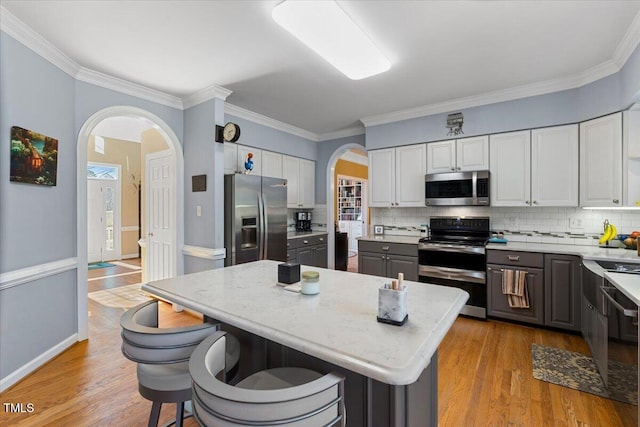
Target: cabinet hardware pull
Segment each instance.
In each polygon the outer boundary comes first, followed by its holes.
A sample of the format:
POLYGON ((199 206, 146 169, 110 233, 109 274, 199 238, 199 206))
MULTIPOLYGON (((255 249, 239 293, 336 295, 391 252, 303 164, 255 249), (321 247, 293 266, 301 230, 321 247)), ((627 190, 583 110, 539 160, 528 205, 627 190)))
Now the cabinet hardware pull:
POLYGON ((513 261, 519 261, 519 256, 509 255, 507 256, 508 260, 513 261))
POLYGON ((613 199, 613 203, 618 204, 619 202, 619 200, 617 199, 613 199))
POLYGON ((324 238, 319 238, 319 241, 323 242, 324 240, 324 238))
POLYGON ((384 251, 388 251, 390 247, 388 246, 383 246, 381 249, 384 251))
POLYGON ((303 240, 303 244, 308 244, 308 241, 307 240, 303 240))
POLYGON ((384 260, 385 258, 384 254, 383 256, 382 254, 381 259, 384 260))

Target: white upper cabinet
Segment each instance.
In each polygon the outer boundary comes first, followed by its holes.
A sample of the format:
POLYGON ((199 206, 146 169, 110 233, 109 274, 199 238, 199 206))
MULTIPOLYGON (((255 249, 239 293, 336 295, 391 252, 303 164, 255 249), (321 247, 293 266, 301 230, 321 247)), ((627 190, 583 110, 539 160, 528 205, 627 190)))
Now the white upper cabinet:
POLYGON ((586 206, 617 207, 622 205, 622 112, 587 121, 580 124, 580 206, 586 206))
POLYGON ((262 175, 262 150, 255 148, 246 146, 238 145, 238 149, 237 160, 238 167, 237 171, 241 173, 245 171, 245 162, 247 161, 247 157, 250 152, 253 155, 251 159, 253 163, 253 168, 251 174, 256 175, 262 175))
POLYGON ((579 150, 578 125, 569 125, 532 130, 531 137, 531 201, 533 206, 578 206, 578 183, 579 179, 578 156, 579 150))
POLYGON ((492 135, 490 137, 491 206, 578 206, 578 125, 569 125, 492 135))
POLYGON ((531 206, 530 192, 531 184, 530 138, 531 132, 527 131, 490 135, 490 190, 491 206, 531 206))
POLYGON ((427 144, 427 174, 458 171, 489 170, 489 137, 485 136, 474 137, 430 143, 427 144))
POLYGON ((444 141, 429 143, 427 143, 427 151, 426 155, 427 163, 427 173, 434 173, 451 172, 456 170, 456 147, 455 140, 450 140, 448 141, 444 141))
POLYGON ((290 156, 283 155, 282 162, 282 178, 287 179, 287 208, 313 208, 315 203, 315 162, 290 156))
POLYGON ((224 174, 235 174, 238 170, 238 145, 234 143, 225 142, 224 145, 224 174))
POLYGON ((369 207, 425 207, 424 182, 424 176, 426 172, 426 143, 394 148, 369 151, 369 166, 368 170, 369 186, 369 207))
POLYGON ((405 207, 425 207, 425 185, 426 163, 426 144, 416 144, 418 145, 405 146, 396 148, 395 159, 395 184, 396 206, 405 207))
POLYGON ((267 151, 262 151, 262 166, 261 164, 262 172, 262 176, 268 177, 279 178, 283 178, 283 155, 278 153, 267 151))
POLYGON ((395 200, 395 148, 373 150, 368 152, 369 164, 368 171, 369 193, 369 207, 387 207, 394 206, 395 200))
POLYGON ((315 204, 315 162, 310 160, 300 159, 300 171, 299 194, 300 207, 307 208, 312 208, 315 204))
POLYGON ((464 138, 456 140, 456 167, 458 171, 489 170, 489 137, 485 134, 484 136, 464 138))

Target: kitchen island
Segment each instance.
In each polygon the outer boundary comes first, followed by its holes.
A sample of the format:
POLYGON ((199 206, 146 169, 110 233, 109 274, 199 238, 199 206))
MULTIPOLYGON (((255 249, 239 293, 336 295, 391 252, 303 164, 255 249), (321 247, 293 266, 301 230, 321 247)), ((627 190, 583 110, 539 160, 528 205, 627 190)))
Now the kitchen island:
POLYGON ((302 266, 302 271, 313 270, 320 272, 320 294, 309 296, 288 291, 276 284, 278 261, 259 261, 220 269, 206 271, 148 283, 143 290, 218 320, 241 341, 243 348, 240 364, 241 377, 255 370, 286 365, 304 366, 320 371, 335 370, 346 376, 345 391, 348 425, 361 426, 420 426, 437 425, 437 348, 456 318, 468 297, 467 293, 458 289, 405 281, 408 289, 408 305, 409 321, 401 327, 376 322, 378 290, 389 279, 347 272, 302 266))

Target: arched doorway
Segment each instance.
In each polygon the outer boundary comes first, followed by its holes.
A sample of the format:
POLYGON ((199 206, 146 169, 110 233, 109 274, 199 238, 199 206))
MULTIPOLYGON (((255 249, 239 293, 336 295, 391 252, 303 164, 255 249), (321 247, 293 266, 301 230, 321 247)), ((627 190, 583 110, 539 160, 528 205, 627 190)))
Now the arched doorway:
POLYGON ((335 234, 333 229, 336 220, 334 211, 336 184, 334 181, 334 173, 337 161, 346 153, 352 149, 364 150, 364 146, 354 143, 348 143, 334 150, 327 164, 326 179, 327 197, 327 222, 326 222, 329 233, 328 234, 328 268, 332 269, 335 268, 335 234))
POLYGON ((183 260, 181 254, 184 237, 184 195, 183 191, 184 173, 184 161, 182 149, 178 138, 173 131, 162 119, 147 111, 139 108, 127 106, 114 106, 102 110, 92 115, 82 126, 78 136, 76 157, 77 167, 77 262, 77 274, 78 340, 88 339, 88 308, 87 285, 87 269, 82 267, 87 266, 87 182, 86 178, 87 158, 87 146, 91 133, 98 124, 107 118, 120 117, 142 118, 152 122, 157 126, 157 130, 166 140, 175 168, 175 204, 171 207, 175 221, 174 239, 175 249, 171 255, 174 270, 179 276, 183 271, 183 260))

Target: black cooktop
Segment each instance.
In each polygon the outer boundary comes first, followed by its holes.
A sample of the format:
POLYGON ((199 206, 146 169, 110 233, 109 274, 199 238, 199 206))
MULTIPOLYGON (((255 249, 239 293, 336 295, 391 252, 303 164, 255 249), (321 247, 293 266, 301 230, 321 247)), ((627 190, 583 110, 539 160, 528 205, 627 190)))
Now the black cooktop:
POLYGON ((456 245, 477 246, 485 246, 489 240, 490 234, 489 217, 431 217, 430 222, 430 236, 420 239, 420 243, 435 243, 456 245))

